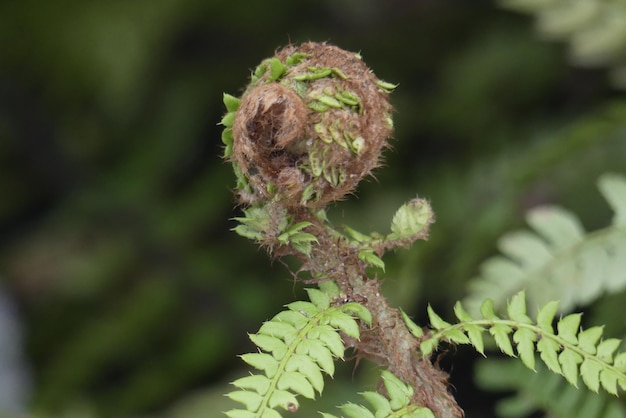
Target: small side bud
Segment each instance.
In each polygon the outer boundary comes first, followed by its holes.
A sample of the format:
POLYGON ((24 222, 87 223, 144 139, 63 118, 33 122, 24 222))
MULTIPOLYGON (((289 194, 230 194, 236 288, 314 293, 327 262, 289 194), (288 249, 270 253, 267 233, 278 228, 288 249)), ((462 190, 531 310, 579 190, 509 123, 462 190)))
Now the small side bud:
POLYGON ((391 226, 392 233, 386 239, 407 239, 414 240, 426 236, 428 232, 428 227, 433 221, 433 214, 430 205, 425 199, 415 198, 401 206, 394 215, 391 226))

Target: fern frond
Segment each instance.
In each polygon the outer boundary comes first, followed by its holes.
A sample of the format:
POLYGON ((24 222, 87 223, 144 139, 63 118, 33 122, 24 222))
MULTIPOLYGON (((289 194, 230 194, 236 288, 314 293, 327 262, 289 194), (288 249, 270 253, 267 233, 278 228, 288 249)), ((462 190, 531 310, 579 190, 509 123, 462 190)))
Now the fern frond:
POLYGON ((611 69, 614 82, 622 88, 626 87, 626 82, 623 50, 626 46, 626 28, 623 23, 626 18, 626 6, 621 2, 607 2, 599 0, 582 1, 576 0, 500 0, 500 5, 507 8, 536 15, 537 29, 543 36, 551 39, 567 41, 569 44, 571 60, 577 65, 598 67, 605 66, 611 69))
POLYGON ((495 314, 493 302, 487 298, 480 308, 481 318, 475 320, 458 301, 454 311, 459 323, 450 324, 437 315, 429 305, 428 310, 429 319, 434 330, 422 342, 420 348, 425 357, 430 355, 442 340, 458 344, 470 344, 479 352, 484 354, 483 334, 486 330, 492 335, 496 345, 505 354, 512 357, 518 356, 524 365, 530 369, 535 371, 535 352, 539 353, 541 359, 552 372, 563 375, 570 384, 577 387, 579 374, 585 386, 597 393, 601 387, 611 394, 617 395, 619 386, 622 390, 626 390, 626 352, 615 354, 622 341, 612 338, 602 339, 602 327, 594 327, 580 331, 581 314, 570 314, 556 321, 556 333, 553 324, 557 309, 557 302, 550 302, 539 309, 535 323, 526 313, 525 295, 523 291, 514 296, 507 306, 507 318, 500 318, 495 314))
MULTIPOLYGON (((387 396, 384 396, 378 392, 368 391, 361 394, 374 410, 369 409, 364 406, 352 403, 348 403, 339 407, 346 418, 435 418, 433 412, 427 408, 411 404, 411 399, 413 395, 414 391, 412 387, 404 383, 390 372, 385 370, 381 372, 381 375, 387 396)), ((326 413, 320 413, 325 418, 339 418, 334 415, 326 413)))
POLYGON ((481 267, 481 276, 469 283, 470 294, 463 301, 470 312, 475 313, 484 299, 493 299, 497 312, 504 307, 507 299, 519 291, 525 288, 531 308, 544 305, 551 300, 560 300, 560 312, 567 312, 576 306, 584 306, 593 301, 604 291, 613 293, 626 288, 626 177, 615 174, 605 174, 598 180, 599 189, 615 213, 611 226, 587 234, 577 217, 566 210, 556 207, 542 207, 531 210, 526 218, 533 231, 523 231, 506 234, 499 242, 499 247, 504 255, 488 259, 481 267))
POLYGON ((324 291, 317 289, 306 289, 312 302, 298 301, 285 305, 288 309, 278 314, 271 320, 264 323, 256 334, 251 334, 250 339, 262 350, 257 353, 244 354, 240 357, 249 365, 262 372, 235 380, 232 384, 240 390, 230 391, 226 396, 245 405, 245 409, 235 409, 225 413, 229 418, 281 418, 278 408, 294 413, 298 408, 298 395, 313 399, 316 392, 321 395, 324 385, 323 372, 331 376, 334 374, 334 358, 344 358, 344 346, 339 331, 358 340, 360 333, 356 317, 370 326, 372 320, 370 312, 360 304, 351 302, 336 306, 331 305, 332 299, 340 292, 334 283, 326 282, 322 287, 324 291))
POLYGON ((499 401, 496 406, 497 416, 504 418, 521 418, 526 417, 537 411, 543 411, 548 416, 555 418, 626 418, 626 408, 615 398, 605 393, 597 394, 585 389, 576 388, 568 384, 559 376, 549 372, 547 368, 539 363, 536 372, 531 371, 517 361, 509 359, 487 360, 478 362, 476 372, 476 381, 481 388, 492 391, 516 391, 516 395, 499 401))

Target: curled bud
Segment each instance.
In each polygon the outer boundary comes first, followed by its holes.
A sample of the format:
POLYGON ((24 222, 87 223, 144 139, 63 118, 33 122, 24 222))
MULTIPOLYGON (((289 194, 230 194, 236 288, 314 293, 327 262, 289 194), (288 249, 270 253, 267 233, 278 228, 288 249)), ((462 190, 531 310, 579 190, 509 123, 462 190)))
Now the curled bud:
POLYGON ((414 240, 427 234, 429 225, 433 222, 433 215, 432 210, 428 202, 424 199, 414 198, 400 207, 396 212, 392 220, 391 229, 392 233, 388 237, 388 239, 400 240, 405 239, 409 239, 414 240))
POLYGON ((242 203, 251 204, 277 199, 290 208, 300 206, 318 208, 342 198, 353 190, 361 179, 369 174, 379 164, 381 152, 392 132, 391 111, 388 94, 393 85, 378 80, 356 54, 322 43, 306 43, 298 47, 288 46, 277 52, 274 57, 264 60, 254 71, 251 82, 233 113, 232 130, 232 150, 228 141, 226 154, 235 166, 235 171, 244 177, 239 183, 246 186, 238 191, 242 203))

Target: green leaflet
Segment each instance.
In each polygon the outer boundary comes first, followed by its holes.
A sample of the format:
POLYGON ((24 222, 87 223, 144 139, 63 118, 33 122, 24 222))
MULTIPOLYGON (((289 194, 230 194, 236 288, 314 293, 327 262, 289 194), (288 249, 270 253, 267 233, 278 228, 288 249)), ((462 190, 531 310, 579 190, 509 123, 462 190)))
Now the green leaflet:
MULTIPOLYGON (((231 383, 238 389, 226 394, 229 398, 242 404, 246 409, 234 409, 225 413, 230 417, 281 417, 279 409, 291 411, 298 408, 297 395, 312 399, 323 391, 324 385, 323 373, 333 376, 334 372, 334 358, 344 358, 344 346, 339 331, 357 340, 361 334, 356 318, 370 326, 372 319, 370 312, 363 306, 353 301, 333 307, 332 300, 338 296, 339 288, 332 282, 325 282, 320 289, 307 289, 311 302, 297 301, 287 304, 287 310, 280 312, 271 320, 263 324, 257 333, 250 335, 250 339, 262 351, 241 355, 242 360, 261 373, 255 374, 238 379, 231 383)), ((305 222, 290 226, 290 231, 296 233, 309 224, 305 222)))
POLYGON ((423 337, 423 331, 405 312, 401 309, 400 308, 400 312, 405 323, 411 334, 417 338, 419 338, 423 337))
POLYGON ((306 221, 289 225, 290 220, 287 216, 285 210, 279 211, 275 208, 272 213, 274 217, 270 216, 270 208, 263 206, 252 206, 244 210, 244 216, 232 218, 241 223, 232 229, 232 230, 244 237, 258 241, 263 241, 264 237, 277 235, 277 240, 280 244, 289 245, 308 256, 312 249, 312 244, 317 243, 317 239, 314 235, 301 231, 313 224, 306 221))
POLYGON ((223 93, 223 102, 228 112, 235 112, 239 107, 241 99, 226 93, 223 93))
POLYGON ((535 324, 526 314, 525 293, 520 291, 507 305, 508 318, 501 318, 494 313, 492 301, 486 300, 480 308, 482 318, 474 318, 458 302, 453 311, 459 322, 455 324, 447 323, 428 306, 428 314, 433 331, 421 343, 420 350, 425 357, 432 354, 441 340, 459 344, 470 344, 483 354, 484 347, 483 335, 486 330, 491 334, 497 347, 505 354, 512 357, 519 356, 523 364, 531 370, 535 370, 535 354, 537 353, 548 369, 557 374, 563 375, 570 384, 577 387, 579 375, 585 386, 595 392, 602 388, 611 394, 617 395, 619 388, 626 390, 626 353, 616 353, 621 343, 620 339, 610 338, 602 340, 602 327, 594 327, 584 331, 580 329, 581 314, 570 314, 556 321, 556 334, 553 327, 554 318, 557 311, 557 302, 551 302, 540 308, 535 324))
POLYGON ((385 266, 384 261, 375 254, 373 249, 367 248, 360 251, 358 255, 359 260, 363 261, 373 266, 381 269, 385 272, 385 266))
MULTIPOLYGON (((413 388, 403 382, 390 372, 386 370, 382 370, 381 376, 387 397, 377 392, 368 391, 360 394, 370 404, 370 408, 360 405, 352 403, 348 403, 339 407, 345 418, 434 418, 434 413, 427 408, 410 404, 413 393, 413 388)), ((321 413, 322 417, 327 418, 338 418, 337 416, 327 413, 321 413)))
POLYGON ((290 226, 283 231, 278 237, 278 242, 285 245, 290 244, 299 251, 309 256, 312 248, 311 244, 314 242, 317 243, 317 239, 314 235, 300 231, 303 229, 313 224, 311 222, 305 221, 290 226))
POLYGON ((488 298, 494 300, 494 310, 500 312, 505 306, 508 299, 521 290, 525 289, 530 312, 554 300, 559 300, 559 313, 569 312, 574 306, 585 306, 598 298, 602 292, 615 293, 626 288, 626 176, 615 174, 605 174, 598 180, 598 187, 614 213, 612 224, 605 228, 587 234, 577 216, 559 207, 549 206, 538 207, 528 212, 527 221, 531 229, 506 234, 499 240, 499 247, 503 255, 491 258, 481 265, 481 275, 470 283, 470 291, 463 303, 474 315, 484 300, 488 298))

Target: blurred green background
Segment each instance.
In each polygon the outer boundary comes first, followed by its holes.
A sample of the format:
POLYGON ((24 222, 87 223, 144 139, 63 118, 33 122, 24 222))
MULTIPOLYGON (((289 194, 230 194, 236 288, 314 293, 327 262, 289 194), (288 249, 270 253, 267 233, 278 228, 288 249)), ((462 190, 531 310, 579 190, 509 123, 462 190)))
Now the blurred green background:
MULTIPOLYGON (((605 71, 570 67, 566 45, 537 38, 531 18, 500 9, 492 1, 376 0, 226 1, 212 0, 56 1, 20 0, 0 3, 0 411, 7 417, 217 417, 232 405, 223 396, 229 381, 247 372, 237 355, 253 349, 246 335, 303 293, 282 263, 272 263, 255 245, 229 231, 236 212, 231 192, 235 182, 230 167, 221 160, 222 93, 240 94, 253 67, 283 44, 325 40, 360 54, 381 79, 400 84, 393 96, 396 132, 382 168, 361 186, 356 196, 331 208, 331 218, 362 229, 385 232, 396 207, 417 194, 429 198, 438 217, 429 242, 386 256, 385 290, 391 302, 422 320, 428 301, 445 314, 464 295, 467 280, 477 273, 480 262, 495 252, 496 239, 506 230, 522 225, 524 211, 540 203, 557 203, 576 211, 590 229, 608 224, 610 212, 593 185, 599 173, 626 170, 626 101, 622 92, 612 87, 605 71)), ((468 417, 492 417, 495 396, 476 387, 472 379, 473 353, 461 348, 442 363, 451 371, 454 390, 468 417)), ((348 364, 338 372, 321 403, 303 402, 301 417, 330 408, 373 386, 374 366, 348 364)), ((624 334, 623 322, 609 328, 617 337, 624 334)), ((608 322, 611 312, 597 312, 595 319, 608 322)))

